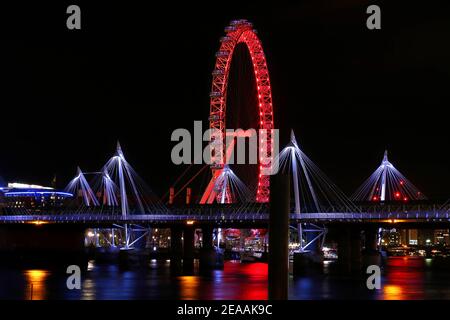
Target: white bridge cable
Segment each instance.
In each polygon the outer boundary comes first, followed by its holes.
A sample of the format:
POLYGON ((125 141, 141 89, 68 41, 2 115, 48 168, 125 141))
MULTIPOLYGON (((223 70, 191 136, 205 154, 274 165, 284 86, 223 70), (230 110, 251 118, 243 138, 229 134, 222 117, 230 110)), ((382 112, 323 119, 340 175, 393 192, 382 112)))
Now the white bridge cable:
POLYGON ((317 213, 330 211, 330 209, 345 210, 349 212, 360 212, 359 208, 328 178, 319 167, 315 165, 311 159, 301 150, 296 140, 293 132, 291 132, 291 142, 279 153, 279 164, 281 172, 288 173, 292 176, 294 185, 298 184, 299 188, 293 190, 296 210, 302 213, 317 213))
MULTIPOLYGON (((168 213, 167 209, 151 190, 142 178, 137 173, 124 157, 120 144, 118 142, 116 154, 105 164, 101 172, 105 172, 108 176, 108 178, 112 181, 110 191, 114 193, 115 197, 122 208, 122 214, 126 209, 126 213, 137 214, 168 213), (113 187, 115 184, 116 188, 113 187)), ((103 174, 102 179, 106 176, 103 174)))
POLYGON ((226 203, 235 202, 248 203, 251 198, 251 193, 249 189, 239 178, 228 165, 225 165, 224 169, 217 179, 214 187, 218 192, 219 203, 226 203), (226 198, 231 196, 231 199, 226 198))
POLYGON ((83 200, 81 204, 72 205, 68 210, 76 214, 84 214, 88 213, 97 214, 101 214, 120 215, 125 216, 129 214, 167 214, 168 210, 151 190, 143 180, 126 160, 118 142, 116 152, 114 156, 110 158, 100 171, 92 173, 93 177, 89 184, 80 169, 78 174, 69 184, 65 190, 74 194, 75 199, 80 194, 83 200), (91 184, 95 188, 90 188, 91 184))
POLYGON ((389 162, 387 156, 387 150, 384 155, 383 160, 379 167, 373 172, 355 192, 352 196, 351 199, 355 201, 397 201, 420 200, 425 200, 426 196, 420 192, 418 188, 413 185, 411 181, 410 181, 389 162))
POLYGON ((105 168, 101 173, 101 178, 96 179, 96 182, 94 186, 94 190, 96 191, 97 195, 101 200, 102 205, 110 207, 119 206, 119 200, 117 196, 119 192, 118 186, 114 182, 105 168))
POLYGON ((69 183, 65 188, 64 191, 73 194, 73 198, 76 202, 78 197, 81 197, 83 201, 83 205, 88 207, 93 206, 98 206, 99 202, 95 194, 86 179, 84 174, 78 166, 77 170, 77 174, 69 183))

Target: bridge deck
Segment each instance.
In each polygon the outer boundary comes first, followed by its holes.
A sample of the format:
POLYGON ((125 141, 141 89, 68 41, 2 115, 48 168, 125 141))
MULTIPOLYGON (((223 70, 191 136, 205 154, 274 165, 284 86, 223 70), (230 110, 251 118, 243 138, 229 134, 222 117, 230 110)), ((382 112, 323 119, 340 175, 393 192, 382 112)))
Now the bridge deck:
MULTIPOLYGON (((41 214, 19 215, 6 215, 0 216, 0 223, 29 223, 37 221, 51 223, 80 223, 85 224, 94 223, 114 223, 118 224, 125 223, 173 223, 191 221, 195 221, 201 223, 253 223, 268 223, 268 213, 218 213, 190 214, 136 214, 127 216, 106 214, 41 214)), ((358 223, 365 222, 394 222, 398 223, 407 222, 450 222, 450 213, 446 211, 438 211, 434 212, 419 212, 367 213, 315 213, 291 214, 291 222, 318 222, 325 223, 348 222, 358 223)))
MULTIPOLYGON (((202 223, 222 223, 237 224, 241 223, 252 224, 267 224, 269 215, 269 204, 252 203, 244 205, 194 205, 183 207, 171 207, 149 213, 131 212, 125 217, 121 215, 120 208, 112 207, 93 207, 69 209, 70 208, 55 209, 47 211, 1 208, 0 215, 0 224, 23 223, 38 221, 52 223, 76 223, 87 224, 94 223, 146 223, 150 224, 183 223, 190 220, 202 223)), ((290 214, 292 223, 303 222, 332 223, 347 222, 357 223, 376 222, 425 222, 450 222, 450 202, 442 205, 417 203, 419 204, 383 205, 370 205, 355 207, 350 213, 348 208, 341 208, 335 207, 323 208, 323 212, 317 213, 290 214)))

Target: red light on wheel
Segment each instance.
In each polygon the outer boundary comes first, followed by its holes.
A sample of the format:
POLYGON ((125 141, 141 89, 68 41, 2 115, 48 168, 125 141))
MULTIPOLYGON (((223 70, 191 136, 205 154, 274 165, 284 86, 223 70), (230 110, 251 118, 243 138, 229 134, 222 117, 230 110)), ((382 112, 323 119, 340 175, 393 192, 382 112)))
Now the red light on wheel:
POLYGON ((403 199, 405 202, 409 200, 407 199, 409 198, 405 197, 403 199))
POLYGON ((378 199, 378 197, 377 196, 373 196, 372 200, 375 201, 379 200, 378 199))
MULTIPOLYGON (((256 83, 259 115, 259 129, 263 129, 268 130, 271 135, 274 125, 273 120, 272 99, 272 95, 267 64, 261 42, 256 33, 250 26, 248 22, 230 24, 226 29, 226 36, 222 38, 220 48, 216 57, 216 62, 212 82, 212 87, 217 94, 212 94, 210 102, 210 129, 218 130, 225 134, 226 95, 228 84, 228 77, 233 56, 237 44, 245 44, 250 54, 251 61, 253 66, 256 83), (213 117, 217 114, 223 115, 221 118, 213 117)), ((261 173, 264 167, 260 165, 257 179, 256 202, 267 202, 270 194, 269 177, 261 173)), ((269 136, 265 139, 261 139, 262 149, 266 151, 267 156, 271 157, 273 150, 273 138, 269 136)), ((260 159, 261 164, 264 159, 260 159)))
POLYGON ((397 192, 393 195, 397 198, 401 197, 400 196, 400 193, 398 192, 397 192))
POLYGON ((404 185, 404 181, 400 181, 400 185, 404 185))

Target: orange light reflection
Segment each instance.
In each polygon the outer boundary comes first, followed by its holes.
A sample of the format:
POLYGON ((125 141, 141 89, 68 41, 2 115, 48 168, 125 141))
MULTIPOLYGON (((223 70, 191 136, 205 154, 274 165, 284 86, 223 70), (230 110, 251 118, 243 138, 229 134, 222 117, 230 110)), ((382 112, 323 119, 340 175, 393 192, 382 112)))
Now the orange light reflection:
POLYGON ((25 278, 28 284, 28 290, 24 292, 28 295, 24 298, 27 300, 42 300, 46 299, 46 285, 45 281, 48 276, 48 271, 42 270, 34 269, 32 270, 27 270, 24 272, 25 278))

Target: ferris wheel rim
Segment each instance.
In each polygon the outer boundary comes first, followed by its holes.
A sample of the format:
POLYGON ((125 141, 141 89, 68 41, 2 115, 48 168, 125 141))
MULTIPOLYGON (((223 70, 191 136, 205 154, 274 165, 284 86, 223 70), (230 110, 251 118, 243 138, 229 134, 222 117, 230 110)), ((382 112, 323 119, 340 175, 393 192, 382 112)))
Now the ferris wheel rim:
MULTIPOLYGON (((233 54, 237 45, 241 43, 245 44, 250 56, 255 77, 258 103, 259 119, 259 129, 264 129, 268 134, 258 142, 265 148, 266 155, 272 155, 273 139, 272 129, 274 129, 272 95, 269 72, 265 55, 261 41, 251 23, 246 20, 234 20, 225 29, 226 35, 221 38, 221 43, 220 48, 216 55, 215 67, 212 73, 212 86, 210 96, 210 129, 220 131, 224 138, 226 134, 226 115, 227 103, 226 99, 229 75, 233 54)), ((269 176, 262 174, 263 164, 261 164, 258 156, 258 182, 255 200, 258 202, 268 202, 270 194, 270 183, 269 176)), ((214 170, 216 165, 214 164, 210 166, 214 170)), ((270 164, 264 164, 264 166, 270 166, 270 164)))

